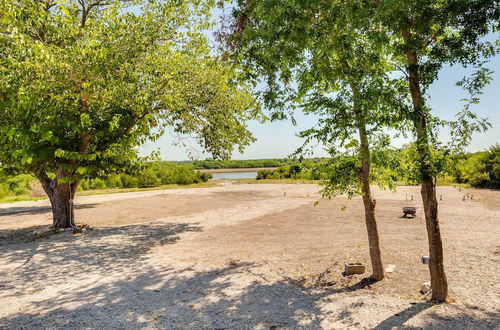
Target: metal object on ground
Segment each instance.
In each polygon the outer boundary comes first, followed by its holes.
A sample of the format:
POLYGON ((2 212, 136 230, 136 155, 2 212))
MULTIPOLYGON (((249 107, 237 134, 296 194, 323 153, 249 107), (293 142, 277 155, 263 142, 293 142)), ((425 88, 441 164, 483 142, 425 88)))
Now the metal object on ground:
POLYGON ((404 213, 403 217, 407 217, 407 215, 411 215, 412 217, 416 217, 416 207, 403 207, 403 213, 404 213))
POLYGON ((359 274, 363 274, 365 271, 365 267, 362 263, 358 262, 354 262, 356 263, 346 263, 345 266, 345 273, 346 275, 359 274))
POLYGON ((420 292, 423 294, 428 294, 431 290, 431 283, 429 282, 425 282, 421 285, 420 292))

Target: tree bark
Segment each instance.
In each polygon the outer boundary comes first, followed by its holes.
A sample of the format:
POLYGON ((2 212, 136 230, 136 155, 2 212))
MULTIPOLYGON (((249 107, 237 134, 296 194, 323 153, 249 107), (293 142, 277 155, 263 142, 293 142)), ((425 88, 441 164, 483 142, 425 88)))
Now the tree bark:
MULTIPOLYGON (((52 180, 44 174, 36 173, 37 177, 41 183, 44 190, 48 196, 52 206, 53 222, 52 228, 66 228, 74 226, 74 212, 73 201, 76 191, 79 182, 69 183, 59 183, 58 180, 55 180, 56 183, 53 189, 50 184, 52 180)), ((64 177, 63 171, 57 171, 57 179, 64 177)))
MULTIPOLYGON (((421 194, 423 201, 429 245, 429 266, 431 281, 432 295, 432 299, 438 302, 445 302, 448 296, 448 287, 446 275, 444 269, 443 251, 438 214, 438 203, 436 193, 436 188, 433 176, 429 162, 432 156, 429 142, 428 121, 421 90, 418 71, 418 55, 415 51, 407 50, 406 52, 409 74, 408 78, 410 91, 412 99, 414 111, 413 121, 416 129, 417 141, 417 148, 419 155, 422 179, 422 183, 421 194)), ((403 31, 403 38, 408 42, 409 34, 409 30, 403 31)))
POLYGON ((368 137, 366 129, 366 120, 361 110, 356 104, 359 97, 359 91, 355 85, 351 83, 351 89, 353 93, 354 99, 355 116, 360 140, 360 150, 362 165, 360 173, 360 179, 362 186, 362 190, 365 213, 365 221, 367 230, 369 245, 369 250, 372 267, 372 274, 370 277, 374 280, 379 281, 384 278, 384 272, 380 248, 378 231, 375 214, 375 209, 376 201, 372 197, 370 185, 371 165, 370 153, 368 137))
POLYGON ((368 146, 368 141, 366 133, 366 129, 363 124, 359 129, 359 133, 361 142, 361 157, 362 163, 361 174, 361 178, 364 208, 365 210, 365 220, 369 243, 369 249, 372 266, 372 273, 371 278, 378 281, 382 280, 384 277, 384 273, 379 242, 379 237, 375 214, 375 209, 376 201, 372 197, 370 185, 370 174, 371 168, 369 147, 368 146))

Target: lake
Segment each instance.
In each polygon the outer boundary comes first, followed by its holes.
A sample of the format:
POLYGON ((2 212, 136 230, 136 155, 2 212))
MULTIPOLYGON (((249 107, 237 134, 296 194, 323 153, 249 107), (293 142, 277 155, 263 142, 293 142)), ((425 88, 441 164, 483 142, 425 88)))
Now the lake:
POLYGON ((213 176, 211 180, 235 179, 255 179, 257 175, 257 171, 243 171, 241 172, 213 172, 211 173, 213 176))

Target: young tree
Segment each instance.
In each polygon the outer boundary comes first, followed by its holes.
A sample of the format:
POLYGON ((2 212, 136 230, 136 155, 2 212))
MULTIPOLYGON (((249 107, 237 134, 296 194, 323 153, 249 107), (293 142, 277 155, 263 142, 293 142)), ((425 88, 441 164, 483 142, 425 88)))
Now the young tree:
POLYGON ((369 141, 370 137, 381 128, 394 125, 395 114, 389 112, 404 104, 398 95, 403 95, 400 84, 388 75, 390 68, 384 57, 385 50, 384 35, 369 30, 371 22, 363 20, 375 6, 364 6, 362 2, 328 1, 239 1, 237 9, 233 11, 234 21, 231 27, 231 35, 224 38, 234 58, 248 68, 249 76, 257 82, 261 79, 266 88, 262 95, 269 108, 280 109, 273 114, 277 118, 285 117, 287 105, 302 108, 304 112, 319 115, 320 119, 317 126, 301 133, 306 141, 317 140, 327 144, 337 143, 341 146, 356 147, 356 159, 350 158, 343 171, 337 171, 337 160, 328 171, 327 186, 323 191, 324 195, 332 196, 341 193, 362 194, 373 274, 371 278, 378 281, 384 278, 375 213, 375 203, 370 186, 372 179, 372 158, 369 141), (359 137, 353 140, 356 133, 359 137))
MULTIPOLYGON (((438 77, 442 67, 446 65, 470 65, 481 66, 484 58, 495 54, 495 46, 481 38, 498 29, 499 9, 497 0, 426 0, 404 1, 381 0, 375 2, 378 6, 375 29, 382 25, 391 32, 395 46, 394 60, 399 61, 405 69, 407 76, 409 93, 412 101, 412 110, 408 114, 408 119, 413 123, 416 140, 419 170, 419 180, 422 185, 421 193, 423 201, 429 244, 430 270, 432 289, 432 298, 439 302, 445 301, 448 295, 448 285, 444 269, 443 250, 438 215, 438 206, 435 179, 439 169, 433 157, 435 142, 435 131, 437 120, 431 116, 431 110, 426 100, 426 90, 438 77)), ((468 140, 472 131, 483 126, 462 125, 461 129, 455 129, 451 131, 459 134, 453 138, 468 140)), ((479 87, 488 82, 487 75, 478 74, 472 86, 479 87)), ((476 117, 466 108, 461 114, 458 122, 467 123, 467 119, 472 119, 476 117)), ((451 128, 458 128, 455 123, 451 128)))
POLYGON ((210 55, 202 30, 206 27, 211 4, 200 0, 180 1, 25 0, 20 1, 0 0, 0 164, 5 168, 33 173, 40 181, 52 204, 54 227, 71 227, 74 217, 71 204, 81 179, 111 171, 128 163, 137 158, 136 148, 148 138, 155 139, 166 129, 185 135, 195 135, 203 148, 218 158, 228 158, 236 145, 241 149, 254 140, 243 122, 258 115, 255 104, 246 87, 230 84, 235 72, 210 55))

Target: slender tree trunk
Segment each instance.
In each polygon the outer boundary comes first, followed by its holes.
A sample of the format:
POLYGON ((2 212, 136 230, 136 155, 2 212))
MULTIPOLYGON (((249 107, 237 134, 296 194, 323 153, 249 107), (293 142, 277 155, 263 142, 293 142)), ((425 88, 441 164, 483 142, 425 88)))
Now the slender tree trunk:
MULTIPOLYGON (((422 179, 422 184, 421 193, 423 201, 429 245, 429 266, 431 279, 432 299, 441 302, 446 301, 448 294, 448 287, 446 275, 444 269, 442 240, 440 231, 438 215, 438 204, 436 194, 436 189, 430 163, 431 155, 427 118, 420 86, 418 70, 418 56, 416 52, 409 50, 406 52, 409 71, 409 84, 414 110, 414 117, 413 119, 417 135, 417 148, 419 155, 422 179)), ((403 36, 407 41, 409 36, 409 31, 404 31, 403 36)))
POLYGON ((355 115, 360 139, 360 150, 362 165, 360 175, 360 179, 362 186, 363 200, 365 212, 365 221, 367 230, 369 245, 369 250, 372 267, 372 273, 371 278, 377 281, 384 279, 384 272, 380 248, 378 231, 375 214, 375 209, 376 201, 372 197, 370 185, 371 165, 370 153, 368 137, 366 129, 366 121, 362 112, 356 104, 359 97, 359 90, 352 84, 351 84, 354 100, 355 115))
POLYGON ((384 273, 379 242, 378 230, 375 215, 375 209, 376 201, 372 197, 370 186, 370 156, 365 126, 359 128, 359 133, 361 141, 361 150, 362 160, 361 177, 364 207, 365 211, 365 219, 369 243, 369 249, 373 272, 371 276, 374 280, 381 281, 384 277, 384 273))
MULTIPOLYGON (((51 203, 53 216, 53 228, 67 228, 74 225, 74 209, 72 204, 77 187, 79 182, 75 182, 70 184, 66 183, 58 183, 57 179, 53 189, 51 186, 51 180, 44 174, 38 174, 37 172, 36 176, 42 184, 44 190, 48 196, 51 203)), ((63 174, 62 171, 58 171, 58 178, 61 178, 63 174)))

